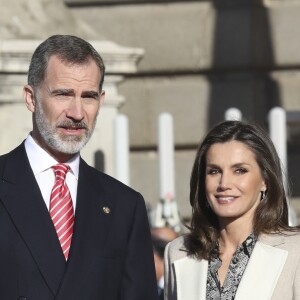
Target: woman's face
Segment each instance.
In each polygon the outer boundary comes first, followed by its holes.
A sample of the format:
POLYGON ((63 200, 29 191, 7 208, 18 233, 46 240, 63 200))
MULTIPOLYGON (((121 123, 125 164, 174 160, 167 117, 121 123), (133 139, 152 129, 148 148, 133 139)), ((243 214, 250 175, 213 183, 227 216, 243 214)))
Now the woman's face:
POLYGON ((256 208, 260 202, 261 192, 266 190, 266 185, 255 157, 254 152, 243 143, 236 141, 229 141, 231 142, 213 144, 209 149, 206 156, 206 163, 205 182, 206 196, 210 206, 219 219, 220 225, 225 222, 227 223, 236 219, 240 219, 252 225, 253 216, 256 208))

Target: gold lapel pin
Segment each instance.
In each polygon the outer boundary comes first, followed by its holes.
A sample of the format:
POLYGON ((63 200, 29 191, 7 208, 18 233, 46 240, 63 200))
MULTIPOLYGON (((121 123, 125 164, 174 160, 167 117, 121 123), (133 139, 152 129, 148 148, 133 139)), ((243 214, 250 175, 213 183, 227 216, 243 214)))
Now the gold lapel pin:
POLYGON ((103 206, 103 211, 104 213, 109 214, 110 212, 110 208, 105 206, 104 208, 103 206))

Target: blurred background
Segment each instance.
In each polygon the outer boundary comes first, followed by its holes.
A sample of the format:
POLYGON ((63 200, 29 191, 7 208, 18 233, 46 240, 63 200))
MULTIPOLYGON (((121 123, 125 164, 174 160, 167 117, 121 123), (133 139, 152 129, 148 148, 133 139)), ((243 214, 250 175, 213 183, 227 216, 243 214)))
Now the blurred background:
POLYGON ((6 153, 21 142, 31 129, 31 116, 22 101, 22 86, 27 83, 26 74, 32 52, 41 41, 53 34, 74 34, 89 40, 103 57, 107 67, 107 76, 105 80, 106 102, 100 113, 94 136, 82 153, 87 162, 110 175, 118 178, 143 194, 149 209, 154 226, 171 225, 160 223, 156 216, 170 215, 173 223, 188 219, 190 215, 189 196, 189 178, 197 146, 208 129, 225 118, 225 112, 232 107, 238 108, 244 119, 253 120, 269 128, 270 111, 275 107, 280 107, 285 111, 286 155, 286 171, 291 187, 289 198, 296 213, 300 213, 300 0, 204 0, 194 1, 182 0, 23 0, 0 1, 1 8, 0 32, 0 154, 6 153), (171 119, 169 130, 165 138, 160 136, 159 117, 165 112, 171 119), (159 151, 159 140, 172 144, 166 159, 161 162, 159 151), (166 173, 162 176, 162 165, 169 157, 170 161, 166 173), (163 176, 170 181, 166 189, 162 184, 163 176), (166 208, 165 202, 171 204, 166 208))

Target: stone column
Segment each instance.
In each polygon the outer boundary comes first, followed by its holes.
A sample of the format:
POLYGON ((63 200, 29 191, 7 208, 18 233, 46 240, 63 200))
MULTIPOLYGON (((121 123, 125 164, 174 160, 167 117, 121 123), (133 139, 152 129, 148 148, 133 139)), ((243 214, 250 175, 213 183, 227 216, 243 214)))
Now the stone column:
MULTIPOLYGON (((0 137, 0 154, 3 154, 11 150, 24 140, 32 127, 31 114, 27 109, 23 100, 22 91, 23 86, 27 83, 27 72, 31 55, 41 40, 24 40, 6 40, 0 41, 0 137)), ((106 66, 106 76, 104 86, 106 93, 106 99, 104 104, 100 111, 94 134, 91 140, 83 150, 82 153, 83 158, 91 165, 95 165, 95 153, 100 150, 104 156, 104 171, 113 176, 114 168, 114 144, 113 132, 114 120, 120 107, 125 101, 124 97, 118 93, 118 83, 123 80, 123 76, 117 74, 136 73, 136 65, 144 53, 143 49, 122 47, 110 41, 90 41, 103 58, 106 66)))

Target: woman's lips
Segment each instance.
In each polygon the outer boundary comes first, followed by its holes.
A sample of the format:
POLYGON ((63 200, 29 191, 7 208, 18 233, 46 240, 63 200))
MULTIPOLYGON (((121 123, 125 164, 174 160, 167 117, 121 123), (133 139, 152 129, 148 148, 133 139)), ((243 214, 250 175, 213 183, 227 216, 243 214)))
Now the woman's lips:
POLYGON ((215 196, 216 199, 219 204, 226 204, 230 203, 234 201, 239 197, 235 196, 215 196))

